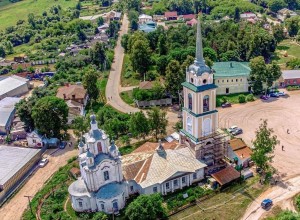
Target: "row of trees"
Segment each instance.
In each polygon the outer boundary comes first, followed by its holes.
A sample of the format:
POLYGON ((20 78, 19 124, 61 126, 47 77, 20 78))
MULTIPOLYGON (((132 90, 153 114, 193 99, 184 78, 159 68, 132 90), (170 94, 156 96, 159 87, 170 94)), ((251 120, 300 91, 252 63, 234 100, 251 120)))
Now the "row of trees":
MULTIPOLYGON (((166 134, 166 127, 168 123, 166 116, 166 112, 163 111, 158 108, 153 108, 147 112, 147 116, 142 112, 140 112, 129 114, 120 113, 110 107, 103 106, 97 113, 97 119, 100 127, 103 128, 110 137, 110 138, 123 140, 127 145, 131 137, 137 138, 141 138, 145 139, 148 135, 152 135, 157 140, 162 135, 166 134)), ((82 117, 76 117, 73 123, 73 127, 75 131, 75 134, 79 137, 89 129, 89 125, 88 120, 82 117)))

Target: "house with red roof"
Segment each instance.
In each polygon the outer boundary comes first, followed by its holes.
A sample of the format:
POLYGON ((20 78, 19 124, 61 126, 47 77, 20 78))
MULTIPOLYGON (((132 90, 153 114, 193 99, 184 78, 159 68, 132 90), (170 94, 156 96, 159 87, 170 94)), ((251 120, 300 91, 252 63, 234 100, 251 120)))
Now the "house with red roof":
POLYGON ((166 20, 177 20, 178 16, 176 11, 171 11, 173 12, 165 12, 164 16, 166 20))

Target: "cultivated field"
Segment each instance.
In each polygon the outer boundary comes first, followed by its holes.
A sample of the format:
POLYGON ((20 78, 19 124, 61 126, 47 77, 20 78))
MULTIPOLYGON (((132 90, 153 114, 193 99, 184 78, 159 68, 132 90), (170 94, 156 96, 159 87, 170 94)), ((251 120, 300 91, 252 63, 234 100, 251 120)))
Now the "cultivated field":
POLYGON ((64 9, 68 8, 69 7, 75 7, 75 6, 78 1, 76 0, 25 0, 15 3, 10 3, 9 0, 0 0, 0 30, 2 30, 9 26, 16 25, 17 20, 27 20, 27 16, 30 12, 36 15, 41 15, 43 11, 46 11, 54 5, 59 5, 64 9))

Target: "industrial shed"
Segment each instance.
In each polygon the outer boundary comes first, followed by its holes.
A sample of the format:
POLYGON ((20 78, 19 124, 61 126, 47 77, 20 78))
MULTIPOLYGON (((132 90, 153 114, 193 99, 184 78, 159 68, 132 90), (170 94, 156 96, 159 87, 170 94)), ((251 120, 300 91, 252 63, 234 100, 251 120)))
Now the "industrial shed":
POLYGON ((22 182, 29 174, 32 169, 37 163, 40 160, 42 152, 40 149, 23 148, 19 147, 9 146, 0 145, 0 205, 15 191, 22 182))
POLYGON ((22 95, 23 95, 29 91, 29 80, 24 78, 13 75, 13 76, 6 77, 0 78, 0 100, 4 99, 6 97, 18 97, 22 95))

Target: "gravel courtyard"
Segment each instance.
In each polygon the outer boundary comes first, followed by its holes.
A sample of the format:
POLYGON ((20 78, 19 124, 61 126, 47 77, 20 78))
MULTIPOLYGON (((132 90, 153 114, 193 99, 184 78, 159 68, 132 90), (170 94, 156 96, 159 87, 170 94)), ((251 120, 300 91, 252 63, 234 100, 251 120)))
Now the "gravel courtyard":
POLYGON ((275 133, 280 141, 280 145, 277 146, 275 150, 275 156, 273 161, 274 165, 283 177, 291 177, 300 174, 300 165, 299 167, 300 159, 300 91, 286 92, 288 94, 284 97, 276 98, 271 98, 267 101, 257 100, 255 102, 243 104, 233 105, 233 107, 224 109, 219 108, 219 127, 223 128, 227 128, 233 125, 237 125, 243 129, 243 134, 239 135, 249 146, 252 146, 252 141, 255 137, 255 131, 259 126, 261 119, 267 119, 269 127, 273 128, 275 133), (282 144, 285 147, 283 152, 281 148, 282 144), (289 134, 287 134, 287 129, 289 129, 289 134))

